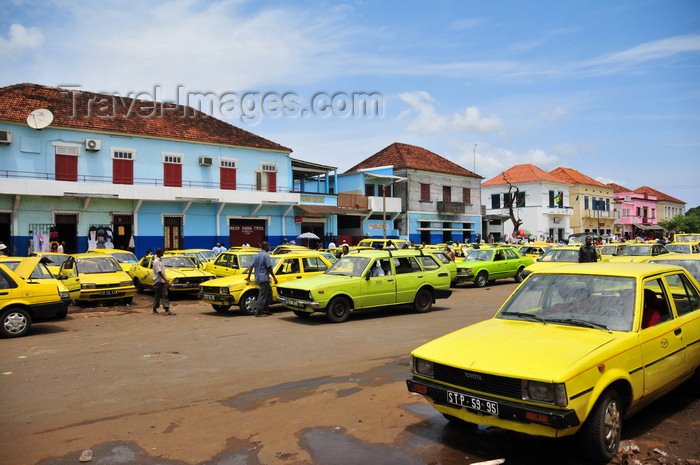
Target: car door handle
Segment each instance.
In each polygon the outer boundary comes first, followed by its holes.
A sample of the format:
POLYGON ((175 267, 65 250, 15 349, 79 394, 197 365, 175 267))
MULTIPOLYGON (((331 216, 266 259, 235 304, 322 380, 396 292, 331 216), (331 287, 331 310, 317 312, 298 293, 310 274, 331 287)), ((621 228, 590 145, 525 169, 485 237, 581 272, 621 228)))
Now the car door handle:
POLYGON ((418 278, 423 278, 423 275, 417 275, 418 278))
POLYGON ((678 329, 674 330, 674 334, 677 336, 679 336, 682 332, 682 328, 676 328, 678 329))
POLYGON ((303 277, 301 276, 297 276, 296 279, 300 279, 303 277))
POLYGON ((0 292, 0 295, 7 295, 10 293, 8 292, 0 292))
POLYGON ((387 282, 393 282, 394 281, 393 277, 392 279, 387 279, 387 282))

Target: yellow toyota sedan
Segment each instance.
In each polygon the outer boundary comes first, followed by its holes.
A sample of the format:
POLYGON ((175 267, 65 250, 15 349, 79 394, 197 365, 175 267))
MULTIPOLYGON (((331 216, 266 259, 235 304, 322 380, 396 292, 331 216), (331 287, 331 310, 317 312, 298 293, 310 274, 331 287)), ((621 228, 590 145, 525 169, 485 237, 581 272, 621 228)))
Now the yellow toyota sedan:
POLYGON ((408 391, 422 395, 449 420, 469 424, 488 425, 532 435, 557 438, 576 434, 589 458, 608 462, 618 451, 623 420, 688 380, 700 386, 700 285, 685 269, 678 266, 636 263, 584 263, 550 268, 532 274, 516 289, 493 318, 459 330, 421 346, 412 352, 412 377, 407 380, 408 391))
POLYGON ((76 300, 80 302, 111 301, 119 300, 126 304, 131 304, 135 292, 135 288, 129 276, 113 256, 100 253, 82 253, 73 255, 62 264, 57 279, 77 279, 80 283, 80 294, 76 300))
MULTIPOLYGON (((164 255, 162 258, 165 274, 170 283, 169 290, 173 292, 197 292, 201 284, 216 277, 213 273, 198 268, 193 258, 183 255, 164 255)), ((128 273, 132 279, 137 291, 141 293, 146 289, 154 289, 153 276, 153 260, 157 257, 154 255, 149 255, 144 257, 136 263, 132 265, 128 273)))

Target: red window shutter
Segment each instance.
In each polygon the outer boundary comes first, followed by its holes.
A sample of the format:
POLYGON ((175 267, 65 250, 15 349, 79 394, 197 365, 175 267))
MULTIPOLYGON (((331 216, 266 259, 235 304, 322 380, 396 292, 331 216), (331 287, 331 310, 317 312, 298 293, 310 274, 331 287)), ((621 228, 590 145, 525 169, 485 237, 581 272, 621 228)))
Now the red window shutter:
POLYGON ((451 186, 443 186, 443 201, 446 202, 451 202, 451 186))
POLYGON ((421 184, 421 201, 426 201, 424 202, 430 201, 430 184, 421 184))
POLYGON ((56 169, 55 178, 56 180, 65 181, 77 181, 78 175, 77 177, 78 157, 76 156, 55 154, 55 161, 56 169))
POLYGON ((267 172, 268 178, 268 192, 276 192, 276 172, 267 172))
POLYGON ((471 190, 468 188, 463 188, 463 203, 470 205, 471 205, 471 190))
POLYGON ((232 168, 222 167, 220 169, 220 188, 223 189, 236 190, 236 169, 232 168))
POLYGON ((174 163, 164 163, 164 185, 171 187, 182 187, 182 165, 174 163))
POLYGON ((133 160, 123 159, 113 159, 113 184, 126 184, 133 185, 133 160))

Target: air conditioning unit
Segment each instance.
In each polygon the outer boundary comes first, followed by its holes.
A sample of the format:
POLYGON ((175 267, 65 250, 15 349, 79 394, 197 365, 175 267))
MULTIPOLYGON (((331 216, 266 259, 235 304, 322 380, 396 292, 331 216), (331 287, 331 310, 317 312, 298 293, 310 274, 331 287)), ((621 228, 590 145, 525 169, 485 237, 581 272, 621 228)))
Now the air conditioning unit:
POLYGON ((10 144, 12 141, 12 131, 8 130, 0 130, 0 143, 5 144, 10 144))
POLYGON ((212 157, 199 156, 199 165, 202 166, 211 166, 213 162, 213 161, 212 157))
POLYGON ((86 139, 85 143, 86 147, 87 150, 92 151, 99 151, 101 148, 101 140, 95 139, 86 139))

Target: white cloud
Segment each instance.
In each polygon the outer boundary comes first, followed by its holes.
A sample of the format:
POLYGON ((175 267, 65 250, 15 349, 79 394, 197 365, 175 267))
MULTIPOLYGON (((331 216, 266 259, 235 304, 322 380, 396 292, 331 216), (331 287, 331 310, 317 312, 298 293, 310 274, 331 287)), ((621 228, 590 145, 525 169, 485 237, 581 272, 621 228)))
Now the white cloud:
POLYGON ((542 110, 539 114, 541 118, 549 122, 555 122, 570 116, 569 110, 565 108, 560 106, 555 106, 557 107, 550 108, 546 110, 542 110))
POLYGON ((41 31, 34 27, 27 28, 20 24, 15 23, 10 25, 9 31, 7 39, 0 37, 0 57, 14 57, 26 52, 26 51, 39 48, 44 43, 44 37, 41 31))
POLYGON ((401 113, 400 118, 413 118, 408 126, 408 130, 421 133, 462 132, 469 132, 483 134, 501 132, 505 126, 501 119, 496 116, 483 117, 477 107, 468 107, 461 113, 455 113, 450 117, 439 114, 435 107, 436 101, 430 94, 424 91, 402 92, 398 97, 411 108, 401 113))
POLYGON ((595 153, 595 148, 594 144, 590 143, 565 143, 563 144, 558 144, 553 146, 553 150, 556 154, 561 155, 567 158, 572 158, 577 157, 583 154, 590 154, 595 153))
MULTIPOLYGON (((555 168, 559 163, 559 159, 555 155, 551 155, 540 149, 532 149, 523 153, 504 148, 491 145, 487 143, 477 143, 476 154, 476 173, 488 179, 492 178, 515 165, 524 164, 532 164, 546 171, 555 168)), ((465 144, 458 147, 457 152, 460 153, 458 163, 471 171, 474 167, 474 146, 465 144)))

